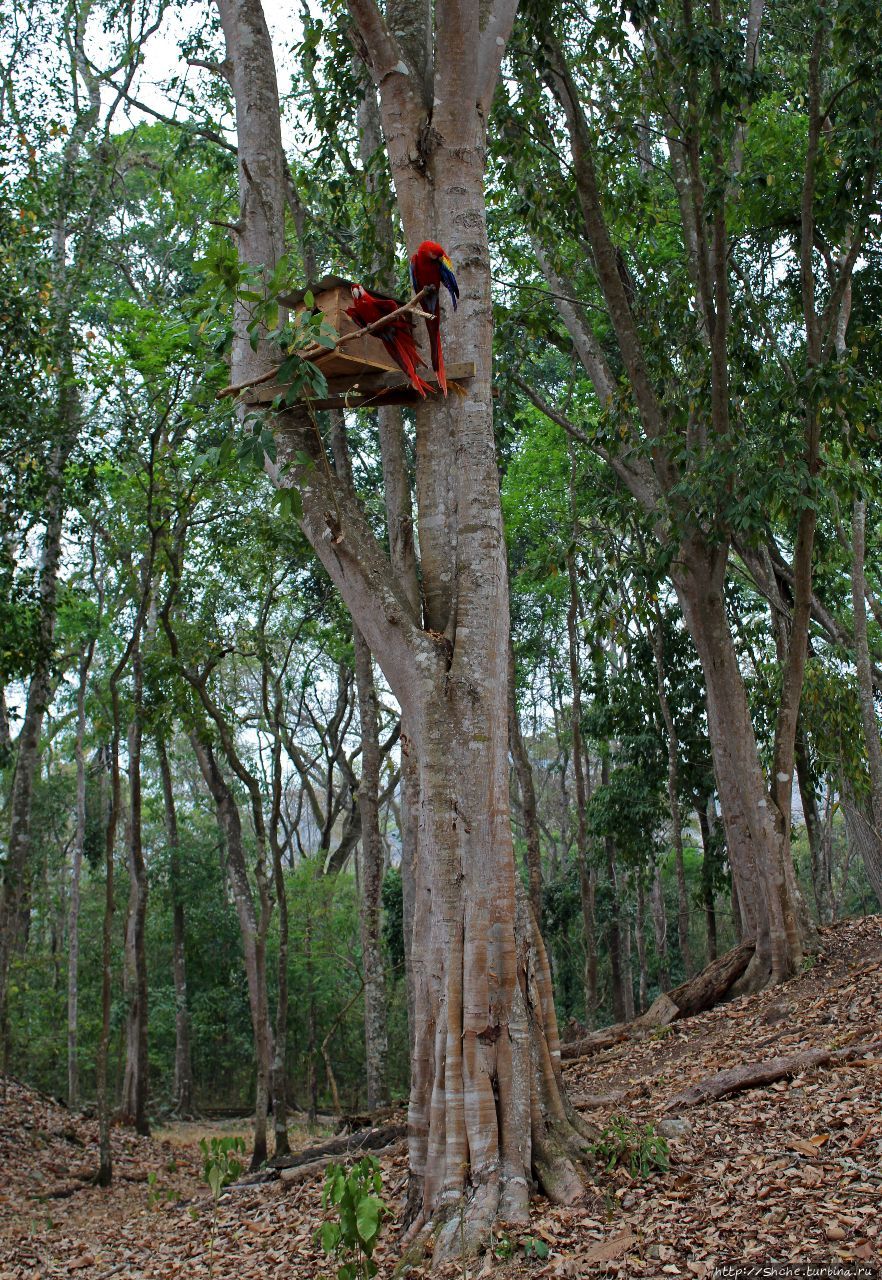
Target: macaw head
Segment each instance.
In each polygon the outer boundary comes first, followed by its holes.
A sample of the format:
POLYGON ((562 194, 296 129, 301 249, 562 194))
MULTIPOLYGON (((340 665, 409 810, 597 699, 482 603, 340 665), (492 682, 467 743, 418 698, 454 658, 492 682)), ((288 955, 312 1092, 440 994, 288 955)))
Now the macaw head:
POLYGON ((428 241, 424 241, 419 246, 417 252, 417 256, 426 257, 441 262, 448 270, 452 270, 452 264, 450 259, 441 245, 436 242, 428 241))
POLYGON ((353 283, 351 286, 351 293, 354 300, 358 301, 366 295, 366 291, 363 285, 359 283, 353 283))

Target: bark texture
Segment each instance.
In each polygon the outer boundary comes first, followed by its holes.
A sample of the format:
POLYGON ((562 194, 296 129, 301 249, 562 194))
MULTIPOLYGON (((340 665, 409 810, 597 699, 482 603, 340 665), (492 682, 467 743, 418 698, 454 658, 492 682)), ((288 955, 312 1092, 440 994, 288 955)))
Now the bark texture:
POLYGON ((858 497, 853 503, 852 526, 852 600, 854 615, 855 651, 859 698, 870 782, 870 793, 867 813, 862 815, 853 803, 850 826, 858 838, 857 843, 872 887, 877 899, 882 907, 882 746, 875 706, 875 697, 867 627, 865 563, 866 531, 866 501, 858 497))
MULTIPOLYGON (((350 8, 380 100, 381 121, 409 253, 432 231, 453 258, 462 292, 455 325, 441 319, 448 361, 473 360, 476 372, 459 395, 420 406, 416 416, 416 482, 424 609, 415 617, 410 586, 400 579, 353 496, 330 473, 307 414, 293 411, 277 424, 280 462, 291 464, 284 478, 301 488, 304 532, 339 591, 400 704, 413 771, 417 848, 414 872, 412 972, 414 1041, 408 1130, 414 1226, 436 1224, 438 1254, 445 1257, 483 1241, 497 1218, 524 1222, 533 1173, 556 1200, 573 1201, 584 1191, 579 1171, 584 1126, 564 1098, 547 959, 529 906, 518 898, 509 813, 507 684, 508 590, 492 416, 490 264, 483 197, 487 114, 516 5, 508 0, 482 11, 463 0, 438 0, 434 25, 444 38, 409 64, 409 45, 431 31, 405 0, 396 3, 388 24, 373 0, 351 0, 350 8), (420 68, 434 65, 433 98, 424 97, 420 68)), ((266 24, 258 31, 252 0, 219 0, 238 113, 241 217, 267 222, 281 201, 250 202, 245 177, 251 145, 264 150, 278 131, 278 102, 261 96, 275 81, 266 24)), ((268 262, 282 223, 239 244, 254 264, 268 262)), ((233 380, 245 376, 234 351, 233 380)))
POLYGON ((224 840, 228 877, 242 937, 257 1065, 255 1100, 255 1123, 252 1168, 258 1168, 267 1158, 267 1119, 273 1055, 272 1037, 269 1024, 266 966, 266 935, 268 920, 265 911, 255 906, 249 882, 239 809, 234 796, 217 762, 212 744, 193 732, 191 742, 204 779, 215 804, 219 826, 224 840))
POLYGON ((128 735, 129 775, 129 811, 127 853, 130 886, 128 914, 126 923, 124 972, 126 1003, 126 1061, 120 1117, 144 1136, 150 1134, 147 1113, 148 1083, 148 987, 146 957, 146 921, 148 898, 148 883, 142 841, 141 756, 143 734, 142 713, 143 677, 140 644, 136 642, 132 657, 134 684, 133 716, 128 735))
POLYGON ((166 839, 168 848, 170 886, 173 910, 173 977, 175 996, 175 1061, 173 1091, 173 1109, 175 1114, 185 1118, 193 1115, 194 1111, 186 964, 185 921, 181 873, 179 835, 173 783, 166 742, 159 736, 156 743, 162 785, 166 839))

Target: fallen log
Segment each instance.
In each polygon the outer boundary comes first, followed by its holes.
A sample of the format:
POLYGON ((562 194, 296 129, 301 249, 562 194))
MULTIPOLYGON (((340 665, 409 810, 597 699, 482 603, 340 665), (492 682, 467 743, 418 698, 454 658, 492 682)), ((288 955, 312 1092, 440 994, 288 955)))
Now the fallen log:
POLYGON ((285 1185, 298 1185, 321 1173, 333 1162, 343 1156, 354 1156, 367 1149, 378 1155, 386 1155, 402 1147, 407 1127, 400 1125, 373 1130, 369 1135, 361 1134, 351 1135, 347 1146, 342 1140, 336 1140, 294 1155, 290 1155, 269 1161, 263 1169, 255 1173, 247 1174, 228 1187, 226 1191, 234 1191, 268 1183, 281 1181, 285 1185), (391 1132, 393 1136, 391 1141, 375 1145, 391 1132), (361 1143, 353 1142, 354 1138, 362 1138, 361 1143))
MULTIPOLYGON (((336 1159, 331 1154, 294 1168, 286 1168, 279 1171, 279 1175, 282 1182, 285 1186, 296 1185, 322 1173, 336 1159)), ((404 1138, 378 1150, 376 1154, 389 1155, 404 1147, 404 1138)))
POLYGON ((677 1020, 695 1015, 713 1007, 724 999, 734 984, 745 972, 755 950, 755 945, 751 940, 733 948, 704 968, 701 972, 669 992, 661 993, 646 1012, 630 1023, 617 1023, 561 1044, 561 1059, 567 1061, 592 1055, 618 1044, 639 1032, 666 1026, 677 1020))
POLYGON ((595 1054, 613 1046, 628 1038, 633 1026, 631 1023, 619 1023, 593 1032, 576 1040, 561 1045, 561 1060, 570 1060, 595 1054))
POLYGON ((754 953, 755 944, 751 940, 733 948, 705 967, 701 972, 672 990, 659 996, 647 1012, 636 1020, 636 1027, 654 1027, 667 1025, 681 1018, 694 1016, 713 1007, 724 999, 733 985, 745 972, 754 953))
POLYGON ((296 1154, 290 1154, 271 1159, 267 1163, 267 1168, 280 1170, 296 1168, 327 1156, 330 1160, 339 1156, 350 1156, 365 1151, 377 1151, 392 1144, 406 1134, 406 1126, 402 1124, 389 1125, 357 1131, 351 1134, 335 1138, 296 1154))
POLYGON ((758 1087, 764 1087, 786 1078, 791 1078, 813 1068, 846 1063, 879 1052, 882 1048, 882 1040, 835 1049, 814 1049, 745 1064, 718 1072, 698 1082, 675 1096, 665 1104, 664 1111, 671 1111, 709 1101, 716 1101, 732 1093, 758 1087))

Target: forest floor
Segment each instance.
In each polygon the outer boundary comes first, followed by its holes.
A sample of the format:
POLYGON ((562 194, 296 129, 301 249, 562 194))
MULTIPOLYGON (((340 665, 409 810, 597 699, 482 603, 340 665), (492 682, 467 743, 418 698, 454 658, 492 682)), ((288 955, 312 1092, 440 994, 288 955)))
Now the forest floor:
MULTIPOLYGON (((723 1263, 828 1263, 817 1275, 882 1276, 882 1049, 699 1105, 668 1107, 675 1094, 720 1070, 806 1050, 878 1043, 882 1033, 882 916, 841 923, 823 933, 823 952, 803 974, 783 987, 750 997, 567 1065, 566 1075, 575 1104, 601 1129, 620 1113, 636 1124, 661 1126, 671 1134, 669 1171, 632 1178, 624 1167, 599 1172, 583 1204, 563 1210, 537 1198, 531 1227, 500 1236, 493 1251, 466 1266, 469 1280, 493 1274, 506 1277, 710 1277, 723 1263)), ((315 1280, 335 1273, 312 1238, 321 1218, 321 1174, 297 1184, 280 1181, 226 1192, 215 1216, 212 1196, 202 1180, 198 1136, 237 1131, 229 1125, 174 1126, 147 1140, 120 1129, 113 1130, 114 1185, 105 1191, 83 1181, 96 1168, 96 1124, 9 1079, 0 1087, 0 1280, 44 1280, 69 1276, 92 1280, 190 1280, 212 1275, 217 1280, 315 1280)), ((406 1183, 406 1154, 400 1147, 383 1159, 385 1196, 392 1210, 376 1254, 382 1277, 391 1276, 406 1183)), ((448 1264, 446 1275, 461 1275, 463 1264, 448 1264)))

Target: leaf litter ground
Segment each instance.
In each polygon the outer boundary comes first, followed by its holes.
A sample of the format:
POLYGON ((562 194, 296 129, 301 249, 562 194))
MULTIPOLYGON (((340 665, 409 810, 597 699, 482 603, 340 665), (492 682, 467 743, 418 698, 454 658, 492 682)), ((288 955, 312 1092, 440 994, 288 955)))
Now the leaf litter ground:
MULTIPOLYGON (((882 916, 841 923, 823 932, 823 952, 810 969, 789 983, 568 1064, 565 1072, 574 1103, 600 1128, 621 1113, 637 1124, 661 1125, 670 1133, 670 1170, 636 1181, 623 1169, 599 1173, 583 1204, 563 1210, 537 1198, 530 1228, 502 1234, 486 1257, 465 1264, 470 1280, 493 1273, 513 1277, 704 1277, 726 1261, 859 1263, 869 1270, 882 1264, 882 1053, 805 1071, 795 1077, 694 1106, 669 1108, 677 1093, 716 1072, 772 1057, 875 1041, 882 1035, 882 916), (548 1257, 528 1259, 522 1245, 532 1239, 548 1247, 548 1257)), ((87 1183, 98 1162, 96 1123, 9 1079, 0 1098, 0 1280, 48 1280, 69 1276, 92 1280, 194 1280, 211 1275, 213 1200, 202 1180, 198 1137, 231 1130, 208 1124, 172 1126, 151 1140, 113 1130, 114 1185, 105 1191, 87 1183)), ((228 1191, 221 1199, 214 1232, 213 1275, 217 1280, 314 1280, 334 1273, 312 1238, 321 1220, 321 1173, 298 1182, 278 1181, 228 1191)), ((375 1256, 382 1276, 392 1276, 406 1188, 406 1156, 401 1144, 381 1159, 390 1214, 375 1256)), ((291 1137, 307 1147, 310 1138, 300 1130, 291 1137)), ((447 1264, 447 1274, 462 1274, 462 1264, 447 1264)))

